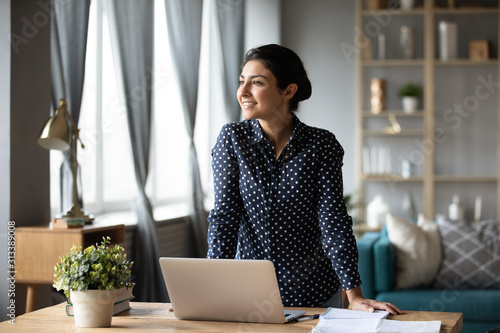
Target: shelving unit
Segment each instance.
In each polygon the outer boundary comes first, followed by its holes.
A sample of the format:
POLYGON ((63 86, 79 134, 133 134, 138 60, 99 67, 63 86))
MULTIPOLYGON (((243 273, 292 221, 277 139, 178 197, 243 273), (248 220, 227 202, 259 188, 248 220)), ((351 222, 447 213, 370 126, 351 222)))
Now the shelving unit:
POLYGON ((397 9, 366 10, 365 0, 356 0, 356 27, 358 33, 363 32, 370 42, 372 58, 364 59, 366 45, 360 44, 357 69, 358 111, 357 131, 358 137, 358 160, 359 200, 362 204, 357 219, 362 223, 366 215, 365 208, 376 194, 382 194, 393 212, 402 216, 401 198, 411 191, 417 205, 417 210, 430 219, 434 219, 436 214, 445 214, 454 193, 460 194, 466 210, 466 219, 472 220, 475 196, 481 195, 483 200, 482 219, 500 219, 500 100, 499 87, 494 85, 500 81, 500 26, 499 22, 500 12, 498 1, 436 0, 419 0, 415 9, 405 11, 397 9), (458 59, 444 61, 439 59, 438 30, 440 20, 455 20, 458 27, 458 59), (386 146, 390 148, 391 170, 386 174, 363 174, 363 147, 386 146), (400 86, 411 81, 422 86, 421 109, 410 115, 403 113, 397 91, 400 86), (370 80, 374 77, 386 79, 387 85, 386 92, 387 108, 382 114, 371 114, 370 109, 370 80), (407 25, 414 29, 416 53, 414 59, 405 59, 400 55, 399 30, 402 25, 407 25), (473 39, 488 39, 491 47, 491 58, 483 61, 468 60, 468 44, 473 39), (417 168, 410 178, 402 178, 397 167, 402 159, 412 160, 417 168), (383 130, 389 125, 388 113, 393 114, 401 125, 401 133, 389 134, 383 130), (386 59, 378 59, 377 33, 385 33, 386 59), (493 84, 488 86, 483 83, 488 81, 493 84))

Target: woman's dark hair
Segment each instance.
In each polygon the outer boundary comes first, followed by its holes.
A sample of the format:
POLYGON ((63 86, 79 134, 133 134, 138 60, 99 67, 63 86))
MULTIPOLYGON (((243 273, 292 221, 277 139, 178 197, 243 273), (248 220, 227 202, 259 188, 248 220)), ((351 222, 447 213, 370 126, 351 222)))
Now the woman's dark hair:
POLYGON ((246 54, 243 61, 242 67, 249 61, 256 60, 262 63, 266 69, 270 71, 277 79, 278 89, 283 90, 287 88, 289 84, 293 83, 297 84, 298 88, 295 94, 289 102, 290 111, 297 111, 299 102, 308 99, 312 93, 312 87, 307 75, 306 71, 301 60, 295 52, 285 47, 274 44, 270 44, 254 48, 249 50, 246 54))

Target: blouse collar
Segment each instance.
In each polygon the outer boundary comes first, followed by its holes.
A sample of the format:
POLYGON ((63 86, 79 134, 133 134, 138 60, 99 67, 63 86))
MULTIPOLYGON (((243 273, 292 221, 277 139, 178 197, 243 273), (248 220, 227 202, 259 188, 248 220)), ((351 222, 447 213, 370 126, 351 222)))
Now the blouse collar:
MULTIPOLYGON (((265 139, 266 139, 263 133, 260 125, 257 119, 252 119, 249 121, 250 125, 250 144, 256 144, 265 139)), ((300 140, 305 126, 293 112, 292 114, 292 118, 294 129, 291 136, 290 141, 300 140)))

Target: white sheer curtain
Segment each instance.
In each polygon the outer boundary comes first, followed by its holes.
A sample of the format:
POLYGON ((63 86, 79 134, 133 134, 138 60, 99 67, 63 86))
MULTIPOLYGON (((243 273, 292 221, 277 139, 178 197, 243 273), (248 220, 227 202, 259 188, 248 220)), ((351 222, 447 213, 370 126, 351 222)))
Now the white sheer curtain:
POLYGON ((197 153, 194 138, 198 97, 198 88, 201 40, 203 0, 165 0, 166 13, 172 60, 176 71, 177 79, 179 83, 182 105, 185 117, 186 127, 190 140, 190 188, 191 192, 189 206, 189 211, 194 239, 193 250, 194 255, 198 257, 205 257, 207 249, 207 234, 208 224, 203 204, 204 198, 200 175, 197 153))
POLYGON ((157 227, 153 215, 152 207, 145 191, 149 168, 152 105, 151 94, 153 78, 153 44, 154 0, 109 0, 108 4, 110 20, 110 26, 115 43, 116 58, 119 64, 121 80, 123 84, 134 166, 138 195, 133 202, 133 208, 138 220, 135 246, 134 269, 136 286, 134 292, 137 299, 143 301, 167 301, 166 291, 158 261, 159 257, 159 249, 157 235, 157 227))

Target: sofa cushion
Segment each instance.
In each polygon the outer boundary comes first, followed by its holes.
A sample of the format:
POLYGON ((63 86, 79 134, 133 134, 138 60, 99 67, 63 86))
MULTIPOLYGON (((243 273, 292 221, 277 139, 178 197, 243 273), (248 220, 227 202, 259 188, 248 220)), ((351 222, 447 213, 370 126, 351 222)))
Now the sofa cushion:
POLYGON ((439 269, 442 257, 439 231, 437 225, 432 221, 428 220, 420 213, 417 224, 399 218, 389 213, 387 219, 387 230, 388 236, 395 249, 396 258, 395 289, 405 289, 430 285, 431 284, 439 269))
POLYGON ((491 220, 471 224, 461 221, 450 221, 441 215, 438 219, 438 224, 441 234, 443 249, 443 260, 441 268, 436 277, 435 283, 435 287, 440 288, 456 289, 473 288, 489 288, 500 289, 500 222, 491 220))
POLYGON ((380 234, 380 238, 375 242, 373 246, 374 268, 374 288, 376 292, 382 292, 391 290, 394 288, 395 276, 394 270, 395 260, 395 252, 394 247, 391 243, 384 228, 380 234))
POLYGON ((433 289, 416 289, 412 290, 400 290, 381 293, 376 296, 376 300, 392 303, 402 309, 410 311, 426 311, 449 312, 459 312, 463 313, 464 321, 486 321, 500 324, 500 290, 483 289, 471 290, 460 290, 456 289, 452 290, 446 289, 439 290, 433 289))
POLYGON ((357 241, 358 255, 359 256, 358 263, 358 269, 361 279, 362 283, 361 287, 363 294, 366 298, 375 298, 374 281, 374 276, 373 245, 378 240, 380 236, 378 232, 367 232, 357 241))

